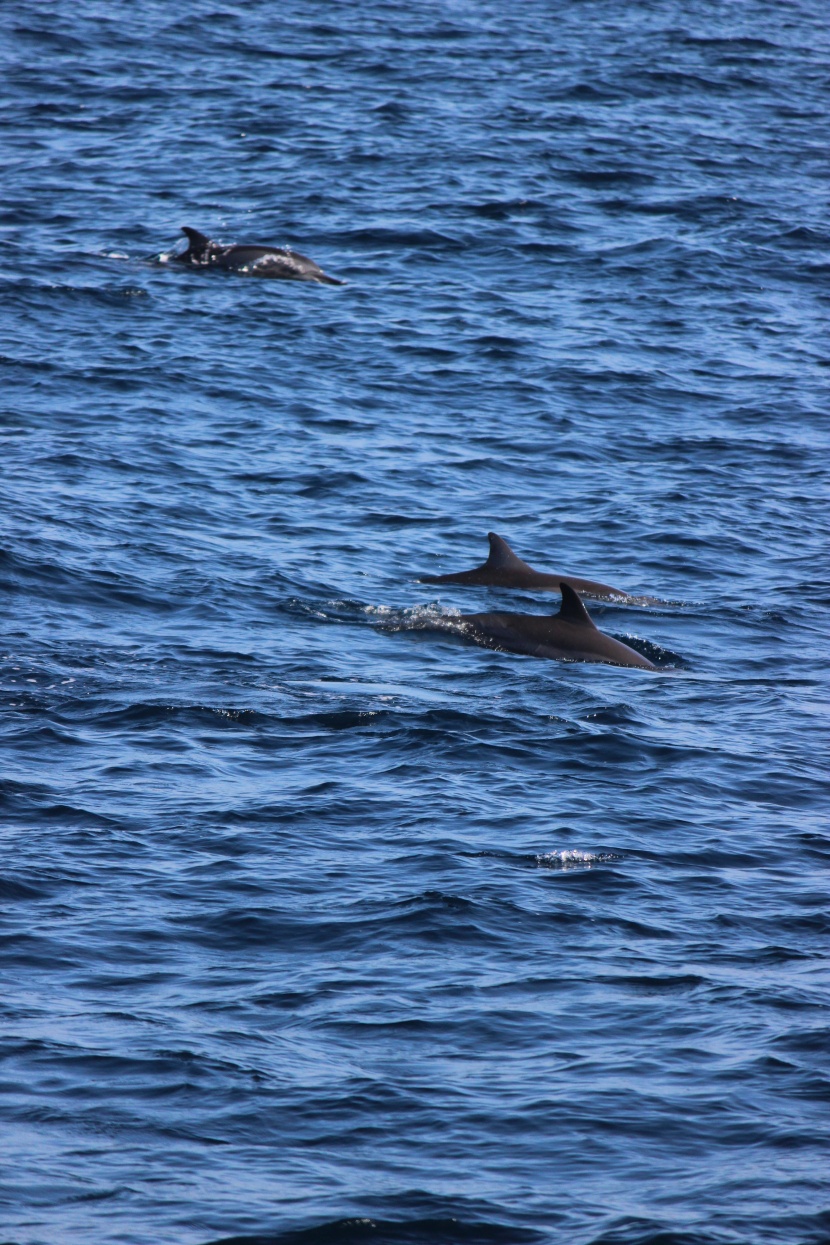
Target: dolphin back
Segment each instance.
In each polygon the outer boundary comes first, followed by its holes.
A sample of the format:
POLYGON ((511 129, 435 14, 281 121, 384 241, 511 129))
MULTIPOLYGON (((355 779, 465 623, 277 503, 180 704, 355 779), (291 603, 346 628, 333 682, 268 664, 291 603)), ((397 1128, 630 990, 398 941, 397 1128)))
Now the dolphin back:
POLYGON ((478 642, 490 647, 547 659, 611 664, 619 666, 653 670, 658 669, 649 659, 622 642, 600 631, 596 626, 578 595, 564 580, 560 585, 562 602, 557 615, 485 614, 461 615, 461 620, 467 633, 478 642))
POLYGON ((311 259, 287 248, 255 244, 222 244, 189 227, 181 227, 188 240, 188 250, 175 257, 178 261, 196 266, 215 268, 254 276, 311 281, 332 285, 343 285, 344 281, 329 276, 311 259))

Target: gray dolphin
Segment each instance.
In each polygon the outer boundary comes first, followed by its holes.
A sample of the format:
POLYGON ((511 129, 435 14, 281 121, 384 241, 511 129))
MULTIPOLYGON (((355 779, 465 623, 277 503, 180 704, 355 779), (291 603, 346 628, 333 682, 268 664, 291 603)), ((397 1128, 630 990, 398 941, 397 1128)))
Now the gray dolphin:
POLYGON ((171 256, 171 260, 200 268, 212 268, 266 278, 301 280, 342 286, 345 282, 327 275, 315 262, 302 255, 287 248, 259 245, 224 245, 189 227, 183 227, 182 232, 187 236, 189 243, 188 249, 181 254, 171 256))
POLYGON ((556 660, 603 663, 652 670, 658 669, 654 663, 627 645, 598 630, 576 592, 562 579, 560 586, 563 601, 557 615, 531 615, 496 613, 461 614, 460 619, 465 634, 487 647, 556 660))
POLYGON ((467 571, 442 575, 428 575, 420 577, 419 582, 434 584, 449 583, 519 589, 540 589, 558 592, 563 582, 582 595, 598 598, 628 599, 629 593, 602 583, 585 579, 537 571, 517 556, 503 538, 491 532, 488 536, 490 551, 487 561, 480 566, 467 571))

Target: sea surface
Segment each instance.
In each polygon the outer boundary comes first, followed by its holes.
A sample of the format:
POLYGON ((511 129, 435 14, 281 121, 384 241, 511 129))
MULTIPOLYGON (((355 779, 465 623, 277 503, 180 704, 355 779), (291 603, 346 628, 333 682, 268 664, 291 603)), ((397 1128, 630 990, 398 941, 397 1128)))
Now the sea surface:
POLYGON ((0 201, 2 918, 0 922, 0 1241, 17 1245, 631 1245, 822 1245, 830 1240, 830 946, 827 727, 830 498, 830 18, 825 0, 521 0, 125 2, 5 0, 0 11, 0 201), (417 582, 483 562, 492 530, 537 568, 605 580, 653 603, 588 603, 597 625, 656 658, 658 672, 536 659, 477 646, 458 623, 462 611, 555 612, 558 596, 417 582), (348 283, 339 288, 190 270, 170 260, 186 224, 221 240, 291 245, 348 283))

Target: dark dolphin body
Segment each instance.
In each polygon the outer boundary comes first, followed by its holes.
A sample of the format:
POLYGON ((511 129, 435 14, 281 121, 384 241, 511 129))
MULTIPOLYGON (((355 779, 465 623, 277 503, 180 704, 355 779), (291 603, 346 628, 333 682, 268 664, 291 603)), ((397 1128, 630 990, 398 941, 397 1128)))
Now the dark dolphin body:
POLYGON ((489 586, 501 588, 550 590, 558 592, 562 582, 577 592, 590 597, 625 599, 630 596, 624 591, 599 582, 574 577, 536 571, 516 555, 504 539, 491 532, 488 536, 491 551, 487 560, 483 565, 471 570, 452 574, 421 576, 419 582, 434 584, 455 584, 489 586))
POLYGON ((199 268, 212 268, 266 278, 312 281, 334 285, 341 285, 345 282, 329 276, 313 261, 298 253, 286 248, 258 245, 223 245, 188 227, 183 227, 182 232, 187 236, 189 243, 188 249, 181 254, 170 256, 173 261, 199 268))
POLYGON ((598 630, 576 592, 564 580, 559 583, 563 601, 557 616, 490 613, 461 615, 464 633, 487 647, 556 660, 603 663, 652 670, 658 669, 651 661, 625 644, 598 630))

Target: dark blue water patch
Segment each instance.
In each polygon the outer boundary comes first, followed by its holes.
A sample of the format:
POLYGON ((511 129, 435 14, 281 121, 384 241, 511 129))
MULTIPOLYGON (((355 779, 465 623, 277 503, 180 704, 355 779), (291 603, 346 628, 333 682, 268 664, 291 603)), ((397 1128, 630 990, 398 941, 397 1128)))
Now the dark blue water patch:
POLYGON ((460 1220, 449 1217, 418 1219, 398 1222, 364 1218, 356 1220, 342 1220, 307 1229, 273 1235, 263 1234, 225 1238, 210 1245, 362 1245, 366 1242, 373 1242, 377 1245, 418 1245, 422 1242, 432 1242, 436 1245, 498 1245, 514 1241, 519 1245, 530 1245, 543 1239, 542 1234, 527 1229, 518 1231, 503 1224, 460 1220))

